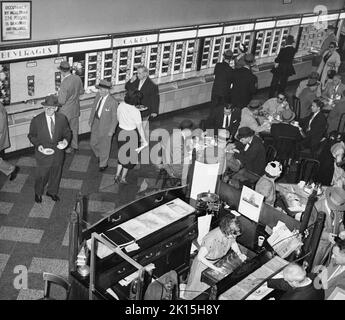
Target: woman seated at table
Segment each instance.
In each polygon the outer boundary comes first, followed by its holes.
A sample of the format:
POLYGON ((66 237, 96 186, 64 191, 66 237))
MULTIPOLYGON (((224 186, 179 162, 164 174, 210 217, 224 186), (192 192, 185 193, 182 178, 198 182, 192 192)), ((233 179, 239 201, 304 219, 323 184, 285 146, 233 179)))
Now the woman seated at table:
POLYGON ((255 188, 255 192, 256 191, 264 196, 264 202, 270 206, 274 206, 276 198, 276 187, 275 180, 281 175, 282 171, 282 165, 277 161, 270 161, 266 166, 265 170, 265 174, 260 178, 256 184, 255 188))
POLYGON ((328 133, 338 130, 338 126, 340 118, 343 113, 345 113, 345 90, 341 93, 341 97, 339 101, 335 102, 334 106, 330 111, 327 120, 328 125, 327 132, 328 133))
POLYGON ((229 214, 227 214, 221 218, 218 227, 210 231, 203 239, 198 254, 194 259, 191 267, 189 276, 184 295, 185 299, 189 300, 193 299, 209 288, 209 286, 205 283, 201 282, 201 274, 205 269, 210 268, 218 273, 222 273, 224 269, 219 268, 214 265, 217 261, 225 256, 231 248, 236 253, 243 262, 247 258, 240 250, 235 238, 241 234, 241 230, 240 225, 236 218, 229 214))
POLYGON ((339 100, 340 99, 342 94, 345 89, 345 85, 342 82, 342 78, 340 74, 335 74, 332 80, 328 81, 327 82, 323 91, 322 92, 322 97, 331 99, 335 100, 339 100))
POLYGON ((123 102, 120 103, 117 110, 118 125, 117 130, 118 154, 118 162, 115 180, 116 183, 120 183, 127 184, 126 177, 129 169, 133 169, 138 161, 138 144, 140 135, 141 147, 144 147, 148 145, 145 136, 142 124, 142 120, 140 112, 135 105, 139 105, 142 98, 142 94, 139 90, 127 92, 123 102))
POLYGON ((281 92, 282 93, 278 93, 277 97, 274 97, 267 100, 263 105, 261 111, 266 117, 271 116, 279 119, 282 111, 289 109, 289 105, 287 101, 286 94, 281 92))

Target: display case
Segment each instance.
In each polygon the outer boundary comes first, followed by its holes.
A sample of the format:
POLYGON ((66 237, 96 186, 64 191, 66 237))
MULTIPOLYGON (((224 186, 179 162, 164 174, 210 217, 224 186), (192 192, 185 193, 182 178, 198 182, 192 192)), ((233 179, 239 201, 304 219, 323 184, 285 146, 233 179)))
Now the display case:
POLYGON ((112 82, 113 66, 113 51, 111 50, 107 51, 103 51, 102 54, 102 66, 101 70, 102 78, 107 81, 112 82))
POLYGON ((198 41, 196 40, 188 40, 186 44, 185 56, 185 60, 183 72, 186 72, 191 71, 196 69, 196 60, 198 48, 198 41))
POLYGON ((132 57, 130 66, 129 64, 130 72, 130 77, 131 77, 136 73, 137 67, 144 64, 145 60, 146 52, 146 48, 143 46, 139 46, 141 47, 137 47, 131 48, 131 55, 132 57))
POLYGON ((147 62, 146 64, 149 70, 149 75, 152 79, 153 78, 157 76, 158 62, 158 45, 156 44, 157 45, 152 45, 148 46, 147 51, 148 52, 147 57, 147 62))
POLYGON ((85 62, 86 60, 85 67, 85 79, 84 84, 85 88, 89 87, 94 86, 96 85, 97 77, 98 57, 98 53, 96 52, 92 52, 94 53, 88 53, 87 52, 85 62))
POLYGON ((124 48, 126 49, 121 49, 117 50, 117 72, 115 84, 122 84, 126 82, 127 73, 128 69, 129 61, 129 55, 128 57, 129 52, 128 48, 124 48))
POLYGON ((160 77, 169 75, 171 68, 172 63, 173 47, 174 49, 173 43, 165 43, 161 45, 160 64, 159 75, 160 77))

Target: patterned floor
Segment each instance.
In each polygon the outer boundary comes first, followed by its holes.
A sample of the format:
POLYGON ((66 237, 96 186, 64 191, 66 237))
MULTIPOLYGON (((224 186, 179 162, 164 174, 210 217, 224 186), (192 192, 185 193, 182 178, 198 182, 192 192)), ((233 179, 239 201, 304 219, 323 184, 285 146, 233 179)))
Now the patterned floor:
MULTIPOLYGON (((108 169, 102 173, 98 171, 97 161, 90 149, 89 141, 84 140, 80 142, 80 149, 75 155, 67 155, 64 166, 59 195, 62 200, 55 203, 44 195, 42 204, 34 203, 34 169, 36 164, 33 154, 8 159, 12 163, 20 166, 20 171, 15 181, 9 181, 4 175, 0 175, 0 300, 28 300, 42 298, 43 290, 42 272, 50 272, 67 276, 68 270, 68 224, 69 216, 78 192, 89 195, 89 213, 88 222, 92 224, 104 216, 108 211, 133 200, 144 193, 160 186, 155 185, 157 172, 153 165, 140 165, 130 172, 128 179, 129 185, 114 185, 114 175, 116 168, 115 147, 112 148, 108 169)), ((159 120, 153 121, 151 129, 164 128, 170 130, 175 127, 184 119, 190 119, 197 123, 208 115, 208 104, 195 110, 183 111, 170 117, 159 120)))

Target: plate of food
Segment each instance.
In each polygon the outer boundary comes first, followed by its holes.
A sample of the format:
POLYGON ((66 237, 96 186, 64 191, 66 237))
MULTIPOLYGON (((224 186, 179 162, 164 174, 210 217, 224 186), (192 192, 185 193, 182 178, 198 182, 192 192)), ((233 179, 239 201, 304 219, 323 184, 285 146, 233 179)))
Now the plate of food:
POLYGON ((44 148, 43 153, 46 155, 50 155, 54 154, 54 150, 50 148, 44 148))
POLYGON ((142 105, 138 105, 136 106, 139 111, 144 111, 148 109, 148 108, 142 105))

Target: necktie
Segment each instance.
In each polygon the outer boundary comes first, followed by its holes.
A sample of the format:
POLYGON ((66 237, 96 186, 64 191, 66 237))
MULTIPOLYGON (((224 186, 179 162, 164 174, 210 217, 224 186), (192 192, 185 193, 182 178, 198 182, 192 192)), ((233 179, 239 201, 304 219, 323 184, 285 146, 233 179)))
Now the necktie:
POLYGON ((53 138, 55 130, 55 124, 53 118, 54 117, 50 117, 50 122, 51 134, 51 138, 53 138))
POLYGON ((95 116, 98 120, 100 118, 99 111, 100 107, 102 103, 103 97, 101 97, 98 102, 96 110, 95 116))

